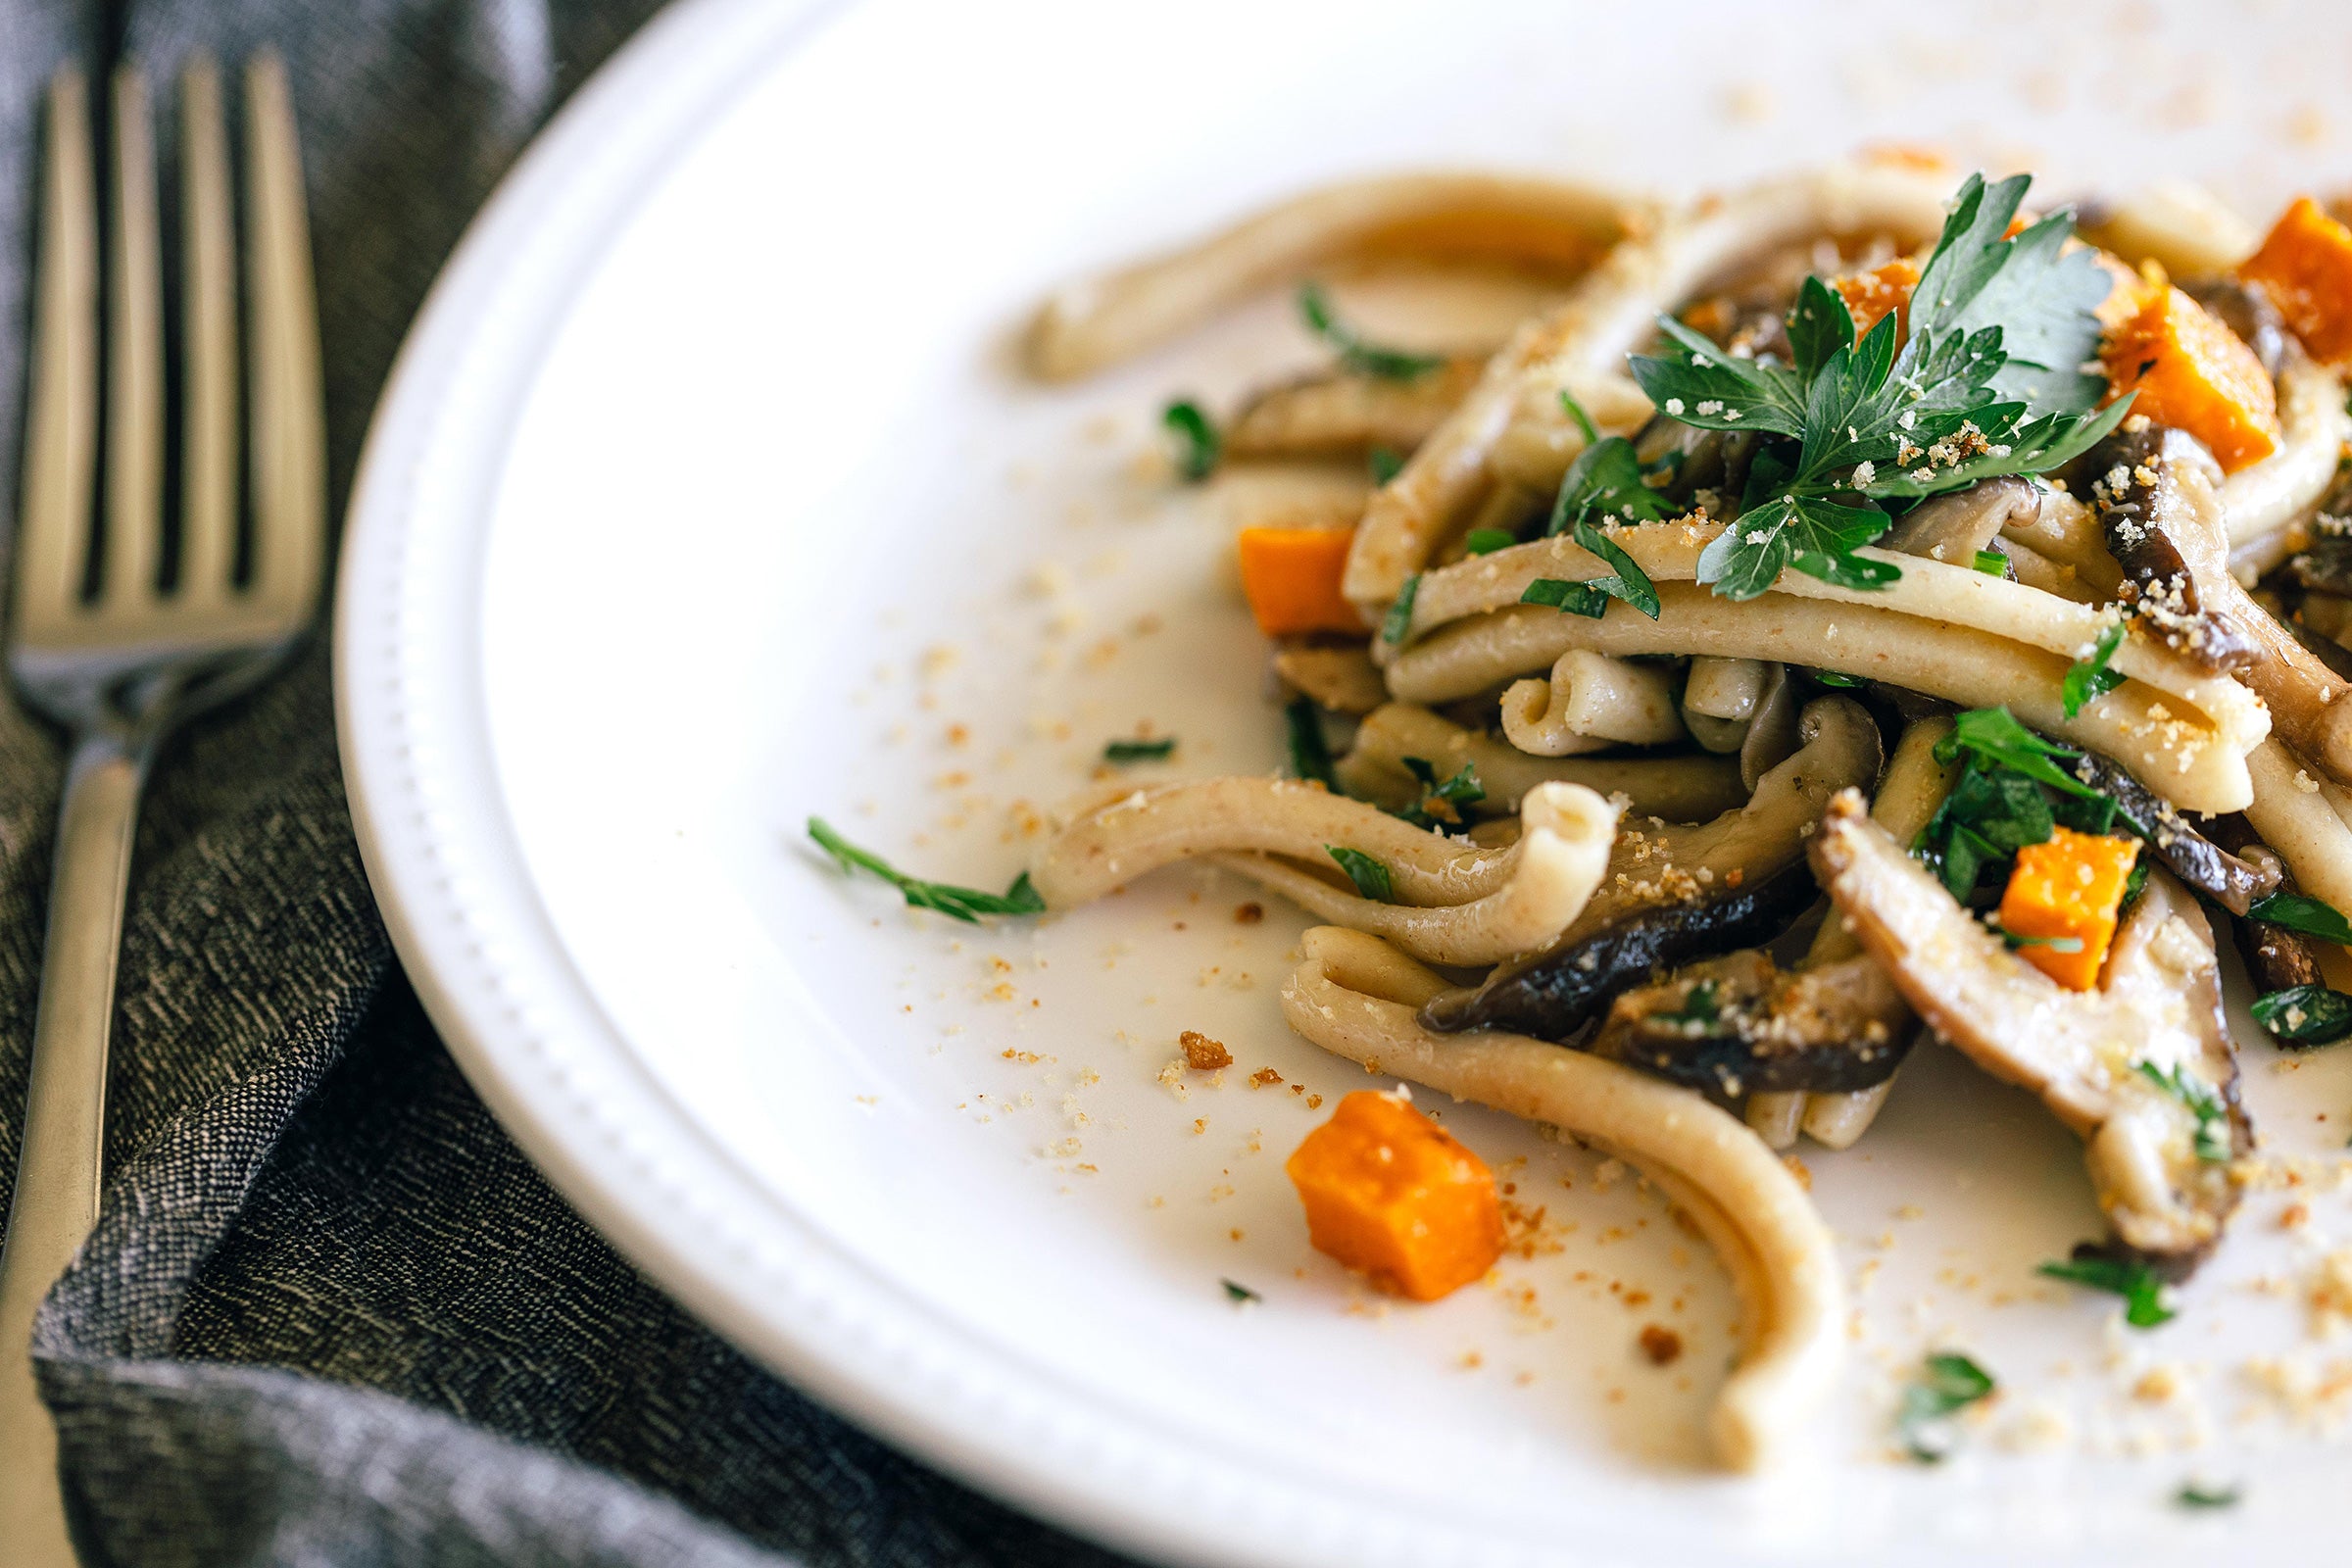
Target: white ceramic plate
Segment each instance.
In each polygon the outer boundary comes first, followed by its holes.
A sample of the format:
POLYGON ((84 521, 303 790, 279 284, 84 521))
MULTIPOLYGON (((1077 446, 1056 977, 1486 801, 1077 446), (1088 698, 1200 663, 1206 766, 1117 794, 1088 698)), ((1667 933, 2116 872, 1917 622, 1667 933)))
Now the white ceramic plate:
MULTIPOLYGON (((2181 8, 1755 6, 991 5, 700 0, 663 17, 569 109, 475 225, 402 356, 355 496, 338 629, 342 736, 364 848, 401 953, 465 1069, 549 1177, 629 1255, 725 1335, 851 1415, 980 1486, 1150 1557, 1273 1563, 1720 1562, 2183 1561, 2338 1539, 2334 1422, 2348 1378, 2301 1295, 2347 1217, 2333 1192, 2259 1193, 2168 1329, 2125 1334, 2108 1302, 2034 1281, 2032 1265, 2099 1229, 2072 1143, 2034 1105, 1943 1055, 1914 1061, 1877 1131, 1849 1154, 1805 1153, 1857 1298, 1852 1368, 1805 1463, 1761 1483, 1710 1474, 1694 1434, 1731 1342, 1724 1280, 1651 1194, 1496 1115, 1446 1111, 1544 1219, 1491 1282, 1433 1307, 1388 1306, 1309 1250, 1280 1163, 1328 1097, 1364 1081, 1287 1034, 1274 998, 1299 919, 1233 920, 1246 891, 1203 872, 1170 872, 1076 917, 975 931, 902 909, 886 888, 843 879, 799 838, 809 811, 933 876, 1002 886, 1021 861, 1023 812, 1085 783, 1100 744, 1147 719, 1184 742, 1164 773, 1269 769, 1278 754, 1257 641, 1220 573, 1229 518, 1147 471, 1158 402, 1179 388, 1218 397, 1316 358, 1270 300, 1169 353, 1073 391, 1027 386, 1011 370, 1014 330, 1047 288, 1334 174, 1408 165, 1507 165, 1690 190, 1895 137, 2042 171, 2056 193, 2183 172, 2216 181, 2260 216, 2295 185, 2352 172, 2339 86, 2352 45, 2334 12, 2279 5, 2200 24, 2181 8), (1952 1464, 1928 1472, 1888 1457, 1893 1390, 1925 1348, 1975 1351, 2005 1390, 1952 1464), (1157 1080, 1183 1028, 1229 1042, 1240 1065, 1181 1101, 1157 1080), (2191 1516, 2168 1500, 2186 1477, 2248 1485, 2238 1509, 2191 1516), (1686 1355, 1655 1371, 1632 1348, 1645 1323, 1673 1325, 1686 1355)), ((2341 1146, 2352 1086, 2337 1056, 2288 1066, 2251 1048, 2246 1089, 2276 1151, 2341 1146)))

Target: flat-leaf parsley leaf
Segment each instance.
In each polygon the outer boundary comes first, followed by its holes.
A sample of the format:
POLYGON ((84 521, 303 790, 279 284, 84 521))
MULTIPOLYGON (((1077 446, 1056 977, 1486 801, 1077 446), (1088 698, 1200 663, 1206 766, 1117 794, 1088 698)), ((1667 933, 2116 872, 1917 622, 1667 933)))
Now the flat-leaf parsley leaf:
POLYGON ((807 831, 846 871, 864 869, 897 887, 909 906, 929 909, 974 924, 983 915, 1023 915, 1043 912, 1047 906, 1024 871, 1003 895, 915 878, 900 871, 878 857, 848 843, 819 817, 808 817, 807 831))

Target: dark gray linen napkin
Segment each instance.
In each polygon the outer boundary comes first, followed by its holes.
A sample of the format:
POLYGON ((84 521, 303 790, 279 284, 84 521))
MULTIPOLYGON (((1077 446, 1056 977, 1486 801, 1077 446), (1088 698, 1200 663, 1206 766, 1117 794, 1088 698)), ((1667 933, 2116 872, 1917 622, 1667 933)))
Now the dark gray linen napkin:
MULTIPOLYGON (((181 739, 158 767, 137 837, 114 1052, 105 1190, 98 1229, 42 1312, 35 1335, 41 1389, 59 1420, 69 1502, 91 1565, 777 1564, 1101 1564, 1113 1560, 926 1471, 820 1410, 701 1328, 632 1271, 546 1187, 473 1097, 422 1015, 390 952, 357 857, 334 746, 326 652, 316 644, 281 680, 181 739)), ((0 507, 14 513, 41 87, 56 63, 139 58, 161 82, 198 46, 233 63, 266 42, 287 56, 304 139, 321 307, 333 504, 339 516, 368 418, 407 323, 471 214, 554 108, 657 7, 655 0, 0 0, 0 507)), ((0 1205, 5 1202, 20 1137, 60 762, 58 739, 0 697, 0 1205)))

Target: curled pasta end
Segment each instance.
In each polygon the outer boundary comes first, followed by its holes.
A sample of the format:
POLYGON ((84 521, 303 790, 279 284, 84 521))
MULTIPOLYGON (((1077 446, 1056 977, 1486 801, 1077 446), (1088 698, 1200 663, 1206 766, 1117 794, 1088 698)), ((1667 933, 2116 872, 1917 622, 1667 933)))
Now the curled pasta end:
POLYGON ((1739 1471, 1762 1468, 1786 1457, 1805 1420, 1833 1382, 1841 1353, 1842 1296, 1828 1230, 1793 1177, 1745 1126, 1695 1093, 1591 1055, 1511 1033, 1439 1035, 1420 1026, 1415 1011, 1446 986, 1444 979, 1374 936, 1326 927, 1305 934, 1304 959, 1285 984, 1281 1001, 1292 1027, 1314 1044, 1380 1073, 1401 1076, 1454 1096, 1553 1125, 1637 1164, 1691 1217, 1723 1260, 1742 1298, 1747 1339, 1738 1365, 1724 1385, 1708 1422, 1709 1439, 1722 1463, 1739 1471))

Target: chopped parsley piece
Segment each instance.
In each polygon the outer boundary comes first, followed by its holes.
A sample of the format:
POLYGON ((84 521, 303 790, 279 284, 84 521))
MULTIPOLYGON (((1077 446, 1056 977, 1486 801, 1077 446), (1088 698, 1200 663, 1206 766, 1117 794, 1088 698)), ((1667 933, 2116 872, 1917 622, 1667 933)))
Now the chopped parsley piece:
POLYGON ((2119 618, 2100 635, 2089 659, 2073 663, 2062 681, 2062 703, 2069 719, 2077 717, 2087 703, 2121 685, 2126 677, 2108 666, 2126 636, 2127 623, 2119 618))
POLYGON ((2146 1060, 2136 1064, 2136 1071, 2189 1108, 2197 1123, 2192 1145, 2199 1159, 2211 1163, 2227 1162, 2232 1154, 2228 1110, 2218 1092, 2180 1064, 2168 1070, 2146 1060))
POLYGON ((1388 612, 1382 625, 1381 635, 1384 642, 1393 645, 1401 643, 1410 627, 1414 605, 1421 579, 1420 574, 1416 573, 1407 577, 1388 612))
POLYGON ((1832 670, 1812 670, 1809 677, 1821 685, 1835 689, 1859 689, 1866 683, 1852 676, 1832 670))
POLYGON ((2248 917, 2339 944, 2352 944, 2352 927, 2341 913, 2324 902, 2300 894, 2275 893, 2251 905, 2248 917))
POLYGON ((1595 423, 1577 398, 1565 387, 1558 392, 1559 403, 1580 429, 1587 448, 1599 444, 1601 438, 1595 423))
POLYGON ((2257 1022, 2278 1041, 2291 1048, 2306 1049, 2334 1043, 2352 1034, 2352 996, 2314 983, 2272 992, 2257 998, 2249 1008, 2257 1022))
POLYGON ((1570 531, 1572 524, 1597 515, 1612 521, 1656 521, 1679 514, 1675 503, 1646 483, 1633 443, 1622 436, 1608 436, 1582 450, 1561 480, 1546 529, 1550 536, 1570 531))
POLYGON ((1996 927, 2006 946, 2011 950, 2030 948, 2045 948, 2056 954, 2074 954, 2082 951, 2082 938, 2070 936, 2038 936, 2023 934, 1996 927))
POLYGON ((1348 370, 1385 379, 1412 380, 1440 368, 1445 363, 1442 357, 1416 354, 1368 343, 1333 316, 1327 296, 1319 285, 1311 281, 1301 284, 1297 295, 1298 312, 1309 329, 1339 353, 1342 365, 1348 370))
POLYGON ((1602 618, 1606 610, 1609 596, 1591 584, 1551 578, 1536 578, 1523 591, 1520 603, 1548 607, 1592 618, 1602 618))
POLYGON ((1990 1396, 1996 1390, 1995 1380, 1968 1355, 1947 1351, 1928 1354, 1911 1383, 1904 1390, 1898 1415, 1898 1426, 1907 1453, 1921 1464, 1935 1464, 1949 1456, 1956 1439, 1949 1419, 1958 1412, 1990 1396))
POLYGON ((1222 451, 1222 438, 1215 426, 1197 404, 1189 400, 1177 400, 1166 406, 1161 422, 1179 440, 1177 469, 1187 481, 1200 481, 1208 476, 1217 466, 1222 451))
POLYGON ((1883 534, 1892 517, 1881 503, 1955 491, 1991 475, 2039 473, 2073 460, 2115 427, 2128 412, 2129 397, 2093 414, 2105 382, 2080 368, 2096 354, 2101 330, 2093 311, 2110 287, 2087 248, 2066 251, 2074 217, 2064 209, 2011 237, 2005 232, 2031 182, 2024 174, 1991 185, 1973 174, 1962 189, 1908 307, 1908 339, 1897 351, 1897 318, 1890 312, 1857 341, 1851 316, 1839 294, 1819 276, 1806 279, 1787 323, 1794 364, 1736 357, 1670 316, 1658 318, 1665 353, 1632 358, 1632 372, 1655 405, 1690 425, 1764 436, 1742 513, 1701 555, 1697 576, 1726 598, 1761 595, 1788 567, 1854 590, 1884 587, 1901 574, 1894 564, 1855 554, 1883 534))
POLYGON ((2209 1487, 2196 1482, 2186 1482, 2181 1485, 2175 1494, 2174 1500, 2178 1506, 2193 1509, 2223 1509, 2236 1506, 2242 1499, 2242 1489, 2235 1485, 2209 1487))
POLYGON ((2165 1291, 2162 1282, 2148 1264, 2093 1254, 2057 1262, 2039 1264, 2037 1274, 2122 1297, 2126 1303, 2126 1322, 2135 1328, 2153 1328, 2169 1321, 2177 1314, 2164 1301, 2165 1291))
POLYGON ((1259 1303, 1264 1299, 1261 1294, 1254 1290, 1229 1279, 1222 1279, 1221 1283, 1229 1300, 1237 1304, 1259 1303))
POLYGON ((1310 697, 1301 696, 1293 700, 1286 709, 1291 769, 1298 778, 1319 782, 1336 794, 1339 790, 1333 768, 1333 760, 1323 729, 1319 709, 1310 697))
POLYGON ((1680 1006, 1672 1011, 1661 1010, 1648 1015, 1644 1022, 1677 1026, 1682 1033, 1694 1037, 1710 1036, 1717 1032, 1722 1021, 1716 982, 1710 979, 1696 982, 1686 993, 1680 1006))
POLYGON ((1481 556, 1511 547, 1519 542, 1515 535, 1506 530, 1495 528, 1477 528, 1470 531, 1464 541, 1465 552, 1471 556, 1481 556))
POLYGON ((1394 450, 1385 446, 1374 446, 1368 455, 1368 467, 1373 483, 1377 486, 1385 486, 1395 478, 1404 465, 1404 458, 1394 450))
POLYGON ((2008 559, 2002 552, 1991 550, 1980 550, 1975 553, 1973 564, 1976 571, 1997 577, 2006 577, 2008 559))
POLYGON ((1474 763, 1466 762, 1449 777, 1441 781, 1433 764, 1420 757, 1404 757, 1399 760, 1421 786, 1421 795, 1415 804, 1392 813, 1421 828, 1435 828, 1445 823, 1460 822, 1462 808, 1484 800, 1486 794, 1476 775, 1474 763))
POLYGON ((1383 861, 1361 851, 1342 846, 1326 846, 1327 852, 1347 873, 1360 895, 1369 900, 1382 903, 1393 903, 1393 887, 1390 869, 1383 861))
POLYGON ((1550 578, 1534 578, 1523 591, 1520 603, 1551 607, 1590 618, 1601 618, 1611 598, 1624 601, 1655 621, 1661 609, 1654 585, 1639 564, 1597 528, 1581 519, 1573 524, 1572 537, 1579 546, 1616 569, 1612 574, 1582 581, 1550 578))
POLYGON ((1106 744, 1103 751, 1103 760, 1113 763, 1166 760, 1178 744, 1174 736, 1153 739, 1128 739, 1114 740, 1106 744))
POLYGON ((1953 733, 1937 743, 1935 753, 1937 760, 1948 765, 1963 751, 2073 796, 2097 799, 2101 793, 2057 767, 2049 759, 2080 757, 2076 750, 2044 739, 2025 727, 2003 707, 1963 711, 1955 716, 1953 733))
MULTIPOLYGON (((1968 763, 1914 844, 1913 851, 1932 865, 1956 899, 1967 901, 1987 867, 2014 857, 2021 849, 2049 840, 2058 824, 2092 835, 2126 830, 2145 841, 2151 833, 2108 796, 2070 774, 2055 760, 2079 758, 2080 752, 2049 742, 2023 726, 2004 709, 1969 710, 1956 715, 1954 731, 1937 745, 1936 759, 1947 764, 1964 757, 1968 763), (2060 791, 2054 800, 2044 789, 2060 791)), ((2133 872, 2144 886, 2144 857, 2133 872)), ((2127 901, 2136 896, 2136 886, 2127 886, 2127 901)))
POLYGON ((848 872, 862 868, 899 888, 909 906, 933 910, 974 924, 983 915, 1023 915, 1043 912, 1047 906, 1023 871, 1003 895, 918 879, 903 873, 878 857, 848 843, 820 818, 811 815, 807 822, 807 833, 848 872))

